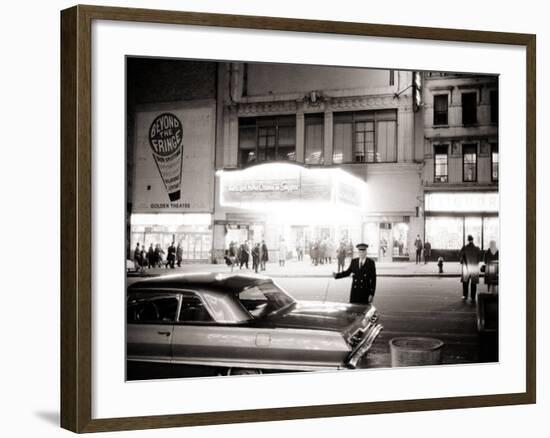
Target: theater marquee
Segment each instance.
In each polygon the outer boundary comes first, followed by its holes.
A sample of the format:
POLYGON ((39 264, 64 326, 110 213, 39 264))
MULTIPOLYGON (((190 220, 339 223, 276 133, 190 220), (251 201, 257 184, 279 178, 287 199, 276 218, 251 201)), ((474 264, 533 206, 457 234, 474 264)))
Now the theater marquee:
POLYGON ((220 172, 220 200, 222 205, 231 205, 243 207, 256 207, 261 204, 270 205, 282 203, 313 202, 317 203, 340 204, 361 208, 364 197, 365 182, 338 168, 324 169, 312 169, 293 164, 272 163, 255 166, 244 170, 220 172))

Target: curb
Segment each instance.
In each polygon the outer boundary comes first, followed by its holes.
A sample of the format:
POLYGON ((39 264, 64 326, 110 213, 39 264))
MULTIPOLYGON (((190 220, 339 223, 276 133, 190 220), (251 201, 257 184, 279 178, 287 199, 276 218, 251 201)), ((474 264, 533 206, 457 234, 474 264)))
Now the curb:
MULTIPOLYGON (((385 277, 390 278, 457 278, 461 278, 461 274, 382 274, 377 274, 377 278, 385 277)), ((334 278, 329 274, 302 274, 298 273, 288 274, 277 274, 279 273, 270 274, 265 272, 258 275, 264 275, 273 278, 334 278)), ((144 274, 131 273, 127 273, 127 277, 134 278, 144 278, 158 277, 163 276, 160 274, 152 274, 148 273, 144 274)), ((231 272, 226 273, 231 275, 231 272)), ((252 271, 250 274, 255 274, 252 271)), ((226 272, 219 272, 222 273, 226 272)))

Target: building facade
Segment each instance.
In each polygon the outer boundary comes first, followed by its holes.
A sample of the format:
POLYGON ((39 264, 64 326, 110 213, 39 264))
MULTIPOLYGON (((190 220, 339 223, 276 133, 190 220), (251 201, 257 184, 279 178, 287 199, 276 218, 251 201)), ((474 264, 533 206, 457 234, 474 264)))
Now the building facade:
POLYGON ((290 257, 295 256, 299 247, 307 249, 315 240, 326 240, 334 245, 343 240, 351 243, 368 242, 370 256, 383 261, 409 260, 414 236, 424 228, 417 211, 422 199, 421 170, 421 147, 416 146, 418 124, 415 120, 412 102, 412 72, 312 66, 230 63, 220 65, 218 80, 218 123, 216 151, 216 167, 217 171, 214 222, 214 257, 219 259, 231 241, 264 240, 275 253, 282 246, 290 257))
POLYGON ((498 76, 425 72, 423 87, 424 149, 423 187, 424 191, 425 240, 431 243, 434 259, 440 255, 447 259, 456 260, 459 249, 465 244, 468 235, 473 235, 475 244, 486 250, 491 240, 499 241, 499 202, 498 191, 499 169, 498 134, 498 76))
POLYGON ((434 257, 455 258, 467 235, 472 233, 478 245, 487 248, 489 240, 498 240, 498 79, 493 76, 430 73, 321 66, 251 63, 235 63, 127 58, 127 251, 130 258, 135 247, 159 246, 165 251, 172 242, 179 244, 185 262, 221 262, 231 242, 267 243, 272 261, 283 251, 286 258, 296 258, 301 249, 305 254, 314 242, 324 242, 332 254, 342 240, 351 248, 358 242, 367 242, 369 256, 381 262, 414 261, 414 242, 418 234, 432 245, 434 257))
POLYGON ((138 243, 147 250, 159 246, 166 256, 167 249, 172 242, 180 246, 183 260, 189 262, 210 262, 212 258, 212 217, 214 209, 214 173, 217 91, 216 87, 217 63, 212 62, 141 58, 127 58, 127 195, 127 252, 130 259, 138 243))

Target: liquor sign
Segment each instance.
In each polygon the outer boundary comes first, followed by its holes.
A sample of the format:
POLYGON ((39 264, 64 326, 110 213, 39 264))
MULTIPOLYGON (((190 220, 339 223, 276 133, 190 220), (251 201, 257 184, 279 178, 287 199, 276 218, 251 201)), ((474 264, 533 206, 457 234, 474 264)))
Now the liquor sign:
POLYGON ((133 176, 132 193, 132 213, 174 212, 189 213, 205 213, 213 211, 214 173, 212 164, 214 160, 215 126, 215 104, 212 100, 158 105, 156 110, 149 107, 145 110, 136 112, 135 146, 133 158, 135 172, 133 176))
POLYGON ((467 192, 469 193, 427 193, 425 196, 425 212, 450 212, 481 213, 494 212, 498 213, 499 209, 499 196, 497 192, 485 193, 467 192))

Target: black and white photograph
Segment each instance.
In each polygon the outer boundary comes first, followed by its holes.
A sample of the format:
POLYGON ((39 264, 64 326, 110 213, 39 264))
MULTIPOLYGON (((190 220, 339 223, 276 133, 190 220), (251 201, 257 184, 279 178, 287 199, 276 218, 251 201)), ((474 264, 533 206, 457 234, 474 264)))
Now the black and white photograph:
POLYGON ((71 434, 97 434, 101 438, 253 438, 368 436, 376 438, 544 437, 550 409, 550 380, 543 377, 550 362, 546 256, 549 239, 548 151, 550 87, 546 86, 550 33, 544 3, 527 0, 521 3, 467 0, 445 7, 433 0, 380 2, 335 2, 184 0, 35 1, 7 2, 1 28, 4 36, 2 79, 2 202, 3 255, 2 375, 3 437, 63 438, 71 434))
POLYGON ((360 67, 126 56, 126 215, 125 219, 126 283, 126 380, 215 377, 321 371, 353 372, 357 370, 425 366, 449 366, 499 362, 499 150, 499 76, 472 72, 405 70, 360 67))

